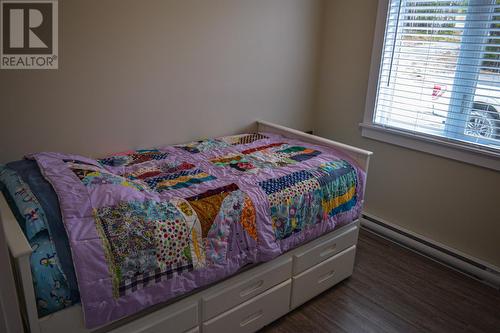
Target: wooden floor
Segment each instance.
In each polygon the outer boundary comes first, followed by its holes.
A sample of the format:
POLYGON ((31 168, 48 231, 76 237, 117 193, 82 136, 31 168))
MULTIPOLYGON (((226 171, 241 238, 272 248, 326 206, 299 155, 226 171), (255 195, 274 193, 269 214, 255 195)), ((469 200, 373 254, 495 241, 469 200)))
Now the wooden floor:
POLYGON ((361 230, 355 269, 353 276, 265 328, 261 332, 425 332, 500 332, 500 291, 490 287, 366 231, 361 230))

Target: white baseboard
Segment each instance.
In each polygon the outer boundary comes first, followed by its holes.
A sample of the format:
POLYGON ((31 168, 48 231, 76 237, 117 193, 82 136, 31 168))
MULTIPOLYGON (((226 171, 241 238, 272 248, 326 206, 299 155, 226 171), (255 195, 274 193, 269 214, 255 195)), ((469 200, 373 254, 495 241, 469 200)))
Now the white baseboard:
POLYGON ((360 219, 362 227, 368 230, 403 246, 418 253, 426 256, 453 269, 466 274, 500 290, 500 269, 497 267, 481 260, 470 256, 459 251, 422 236, 367 213, 364 213, 362 218, 360 219))

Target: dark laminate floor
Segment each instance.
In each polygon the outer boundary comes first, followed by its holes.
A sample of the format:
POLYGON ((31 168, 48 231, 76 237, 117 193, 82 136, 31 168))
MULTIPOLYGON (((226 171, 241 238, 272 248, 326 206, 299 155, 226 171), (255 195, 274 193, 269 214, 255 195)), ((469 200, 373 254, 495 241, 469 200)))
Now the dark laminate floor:
POLYGON ((494 289, 379 237, 362 230, 360 235, 355 270, 353 276, 263 329, 262 332, 496 332, 500 332, 500 292, 494 289))

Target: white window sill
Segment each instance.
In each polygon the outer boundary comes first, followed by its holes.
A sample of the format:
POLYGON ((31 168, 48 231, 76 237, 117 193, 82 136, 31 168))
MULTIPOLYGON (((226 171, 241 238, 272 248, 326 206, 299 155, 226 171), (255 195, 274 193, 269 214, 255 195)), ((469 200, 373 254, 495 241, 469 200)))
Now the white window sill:
POLYGON ((391 129, 371 124, 360 123, 362 130, 362 136, 372 139, 404 147, 463 162, 495 170, 500 172, 500 153, 481 149, 470 145, 447 141, 442 138, 405 132, 395 129, 391 129))

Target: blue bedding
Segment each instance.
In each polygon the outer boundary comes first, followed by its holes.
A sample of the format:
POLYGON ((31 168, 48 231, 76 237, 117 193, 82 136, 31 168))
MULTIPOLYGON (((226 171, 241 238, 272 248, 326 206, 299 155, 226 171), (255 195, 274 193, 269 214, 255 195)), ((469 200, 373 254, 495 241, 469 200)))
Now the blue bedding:
POLYGON ((59 264, 56 252, 52 241, 47 230, 44 230, 36 235, 30 242, 33 250, 30 261, 34 282, 35 293, 37 302, 38 316, 42 317, 60 310, 75 303, 75 301, 72 297, 72 293, 67 280, 59 268, 59 264))
POLYGON ((11 208, 33 249, 33 253, 31 257, 31 264, 39 317, 44 316, 57 311, 67 306, 79 302, 79 294, 67 236, 62 220, 57 197, 50 184, 43 178, 35 161, 27 160, 23 160, 8 163, 6 167, 0 166, 0 185, 11 208))

